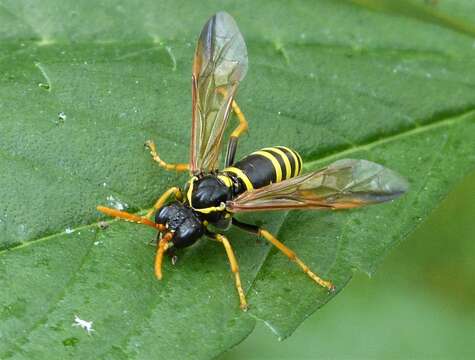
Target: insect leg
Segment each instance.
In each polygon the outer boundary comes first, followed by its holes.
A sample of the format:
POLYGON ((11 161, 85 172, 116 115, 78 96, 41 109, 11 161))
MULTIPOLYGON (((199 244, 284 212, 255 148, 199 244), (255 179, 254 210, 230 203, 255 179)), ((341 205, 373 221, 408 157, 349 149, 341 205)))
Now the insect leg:
POLYGON ((209 233, 207 235, 213 239, 223 244, 230 264, 231 270, 234 274, 235 278, 235 285, 239 296, 240 302, 240 306, 242 310, 246 311, 248 307, 244 292, 242 287, 239 270, 238 264, 229 240, 223 235, 219 234, 209 233))
POLYGON ((158 244, 157 245, 157 250, 155 260, 154 268, 157 279, 161 280, 162 278, 162 269, 161 271, 162 265, 163 255, 167 249, 171 246, 170 240, 172 239, 173 235, 173 233, 169 232, 167 232, 160 240, 158 244))
POLYGON ((335 291, 335 287, 331 281, 324 280, 310 270, 308 266, 292 251, 265 229, 259 228, 258 235, 263 237, 275 246, 286 256, 292 261, 296 263, 307 275, 319 285, 328 289, 331 291, 335 291))
POLYGON ((143 216, 139 216, 125 212, 114 209, 101 206, 97 206, 97 210, 109 216, 121 219, 127 221, 146 225, 151 227, 160 231, 164 231, 166 229, 164 225, 156 223, 143 216))
POLYGON ((153 207, 145 216, 146 218, 150 218, 155 211, 159 209, 163 206, 170 196, 175 195, 175 198, 180 199, 182 198, 182 194, 180 189, 177 187, 172 187, 163 193, 159 199, 156 202, 153 207))
POLYGON ((248 123, 244 115, 240 109, 237 103, 233 99, 232 105, 233 111, 239 120, 239 124, 234 130, 231 134, 228 144, 227 149, 225 160, 225 167, 231 166, 234 162, 235 155, 237 147, 238 139, 248 128, 248 123))
POLYGON ((170 171, 174 170, 180 172, 189 170, 189 164, 185 163, 183 163, 171 164, 167 163, 160 158, 157 152, 155 143, 153 141, 149 140, 144 144, 149 148, 152 157, 154 161, 158 163, 160 167, 164 168, 166 170, 170 171))
POLYGON ((281 251, 291 260, 297 263, 300 268, 311 278, 320 285, 327 288, 332 291, 334 290, 334 285, 329 281, 323 280, 309 269, 308 266, 299 259, 294 252, 287 247, 266 230, 262 229, 255 225, 243 223, 232 217, 232 224, 242 229, 243 230, 263 237, 277 247, 281 251))
POLYGON ((232 220, 232 225, 234 225, 238 227, 247 232, 257 235, 259 232, 259 227, 255 225, 251 224, 244 223, 239 221, 233 217, 232 220))

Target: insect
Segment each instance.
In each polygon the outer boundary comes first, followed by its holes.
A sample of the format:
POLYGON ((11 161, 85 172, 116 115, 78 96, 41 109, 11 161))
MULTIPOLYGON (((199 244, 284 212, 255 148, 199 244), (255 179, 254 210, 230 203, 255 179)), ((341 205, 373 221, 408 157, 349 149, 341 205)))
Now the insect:
POLYGON ((155 274, 158 279, 162 279, 162 262, 164 253, 189 246, 205 236, 222 244, 229 260, 242 310, 248 307, 246 297, 241 282, 238 264, 230 242, 222 232, 233 225, 266 239, 298 266, 317 284, 331 291, 336 289, 331 281, 323 279, 315 273, 290 249, 264 228, 240 222, 233 215, 251 211, 306 209, 332 210, 353 208, 392 200, 407 191, 408 186, 405 180, 393 171, 370 161, 346 159, 337 161, 320 170, 301 175, 303 160, 296 151, 284 146, 266 147, 251 154, 236 162, 235 157, 239 137, 248 129, 248 122, 234 99, 239 84, 247 72, 248 60, 245 42, 233 18, 225 12, 219 12, 210 18, 202 30, 197 44, 192 71, 192 125, 189 163, 172 164, 164 161, 159 157, 155 144, 150 140, 146 143, 153 159, 160 167, 170 171, 189 171, 190 177, 183 189, 172 187, 163 194, 144 217, 101 206, 96 207, 99 211, 110 216, 149 226, 158 231, 155 265, 155 274), (220 158, 231 111, 235 114, 238 124, 227 140, 223 170, 219 169, 220 158))

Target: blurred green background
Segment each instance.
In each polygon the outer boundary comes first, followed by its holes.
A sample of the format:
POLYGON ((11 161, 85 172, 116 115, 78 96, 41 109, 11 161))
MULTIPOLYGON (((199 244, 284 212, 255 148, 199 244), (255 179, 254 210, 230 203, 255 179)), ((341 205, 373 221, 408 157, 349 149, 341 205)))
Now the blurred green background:
POLYGON ((326 306, 312 315, 290 338, 280 343, 264 324, 260 323, 252 335, 238 346, 221 356, 218 360, 255 359, 461 359, 475 359, 475 172, 458 186, 423 225, 399 246, 389 254, 372 278, 358 272, 344 291, 326 306))

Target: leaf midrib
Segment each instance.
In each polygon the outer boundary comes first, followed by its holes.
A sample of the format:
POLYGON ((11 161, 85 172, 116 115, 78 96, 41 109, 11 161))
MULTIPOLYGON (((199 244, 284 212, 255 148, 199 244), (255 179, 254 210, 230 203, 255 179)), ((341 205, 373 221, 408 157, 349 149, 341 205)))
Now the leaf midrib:
POLYGON ((460 18, 448 15, 444 12, 428 6, 424 6, 410 1, 404 0, 399 1, 398 3, 385 0, 378 3, 373 0, 350 0, 350 2, 356 6, 367 9, 367 10, 380 13, 387 13, 412 19, 422 23, 426 23, 431 24, 451 30, 471 37, 475 37, 475 27, 471 24, 460 18))
MULTIPOLYGON (((415 135, 446 126, 448 127, 458 123, 470 120, 470 116, 475 115, 475 108, 470 108, 452 116, 436 120, 430 123, 414 127, 370 141, 351 146, 345 149, 341 149, 317 159, 305 159, 304 168, 308 170, 314 168, 319 164, 326 163, 337 159, 363 150, 367 151, 377 146, 383 145, 401 139, 415 135)), ((18 250, 32 245, 53 239, 56 237, 67 234, 64 230, 58 233, 55 233, 25 242, 0 251, 0 256, 12 251, 18 250)), ((72 229, 74 232, 100 226, 98 224, 105 222, 110 224, 118 220, 116 219, 106 220, 102 220, 87 224, 78 226, 72 229)), ((139 215, 147 213, 147 209, 134 213, 139 215)), ((282 221, 285 221, 286 216, 284 216, 282 221)))

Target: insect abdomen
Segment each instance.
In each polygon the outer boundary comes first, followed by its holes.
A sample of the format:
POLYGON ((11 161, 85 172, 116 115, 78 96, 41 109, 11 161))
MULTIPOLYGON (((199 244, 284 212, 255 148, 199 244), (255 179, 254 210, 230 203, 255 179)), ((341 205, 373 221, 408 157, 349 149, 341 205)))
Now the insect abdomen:
POLYGON ((237 162, 232 166, 224 169, 224 173, 229 173, 237 177, 245 186, 245 190, 249 191, 299 175, 302 168, 302 160, 299 154, 295 151, 283 146, 279 146, 261 149, 247 156, 243 159, 237 162))

